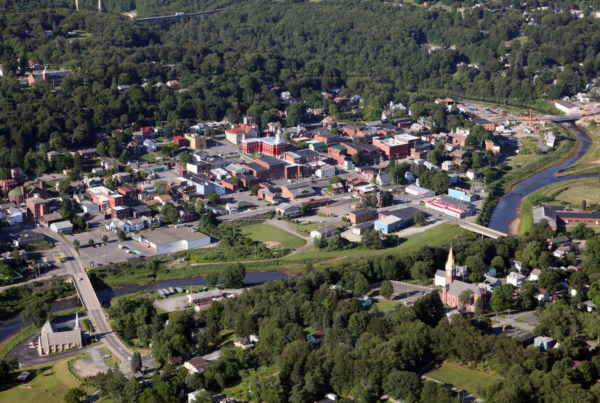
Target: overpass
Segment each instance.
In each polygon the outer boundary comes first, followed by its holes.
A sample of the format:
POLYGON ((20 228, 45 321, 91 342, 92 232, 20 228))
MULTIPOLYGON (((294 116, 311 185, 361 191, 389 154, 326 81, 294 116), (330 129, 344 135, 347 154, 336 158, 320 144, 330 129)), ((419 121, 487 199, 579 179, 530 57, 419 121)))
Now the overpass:
POLYGON ((475 232, 490 238, 496 239, 502 236, 507 236, 507 234, 473 223, 462 220, 456 222, 459 226, 472 232, 475 232))
POLYGON ((195 18, 196 16, 207 15, 213 14, 224 10, 224 8, 219 8, 221 9, 216 9, 208 11, 192 13, 188 13, 179 15, 173 15, 161 16, 141 18, 134 19, 134 21, 139 22, 164 21, 165 20, 175 19, 178 20, 184 18, 195 18))

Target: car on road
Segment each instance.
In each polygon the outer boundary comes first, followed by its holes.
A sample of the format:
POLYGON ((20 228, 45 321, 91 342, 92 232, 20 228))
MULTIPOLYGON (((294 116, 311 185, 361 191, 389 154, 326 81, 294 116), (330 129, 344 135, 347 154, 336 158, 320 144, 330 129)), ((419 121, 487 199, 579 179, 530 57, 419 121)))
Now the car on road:
POLYGON ((132 361, 132 357, 128 357, 128 360, 131 361, 132 361))
POLYGON ((189 308, 192 306, 190 305, 186 305, 185 308, 189 308))
POLYGON ((84 279, 81 277, 80 276, 79 281, 82 281, 84 279))
POLYGON ((50 175, 52 176, 50 177, 54 179, 55 177, 56 176, 50 175))
POLYGON ((30 349, 34 349, 38 347, 34 345, 30 345, 29 347, 30 349))
POLYGON ((425 295, 427 292, 426 291, 422 291, 421 294, 421 295, 425 295))
POLYGON ((321 220, 320 223, 325 223, 326 221, 325 220, 321 220))

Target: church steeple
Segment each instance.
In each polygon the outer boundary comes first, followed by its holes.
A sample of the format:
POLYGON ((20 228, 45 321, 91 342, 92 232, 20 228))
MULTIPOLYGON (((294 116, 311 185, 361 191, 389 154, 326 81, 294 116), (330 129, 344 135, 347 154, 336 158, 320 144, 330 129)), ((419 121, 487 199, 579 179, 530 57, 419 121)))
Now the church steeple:
POLYGON ((76 318, 75 325, 74 329, 79 329, 79 323, 78 316, 78 312, 76 312, 76 318))
POLYGON ((455 277, 455 267, 454 262, 453 251, 452 247, 451 247, 445 269, 446 285, 451 285, 455 277))
POLYGON ((449 268, 453 268, 454 266, 453 250, 451 246, 451 248, 449 252, 448 259, 446 265, 446 270, 449 268))

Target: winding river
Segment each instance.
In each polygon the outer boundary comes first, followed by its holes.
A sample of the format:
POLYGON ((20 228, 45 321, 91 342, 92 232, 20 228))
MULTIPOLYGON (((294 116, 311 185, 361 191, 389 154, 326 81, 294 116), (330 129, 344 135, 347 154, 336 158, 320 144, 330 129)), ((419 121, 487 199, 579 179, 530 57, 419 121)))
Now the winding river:
POLYGON ((517 211, 522 199, 538 189, 552 184, 575 179, 589 177, 596 177, 598 174, 589 174, 559 177, 554 175, 559 171, 572 165, 584 155, 590 146, 592 142, 585 131, 575 126, 571 126, 571 130, 579 141, 580 145, 572 157, 559 165, 551 167, 536 174, 517 184, 512 190, 501 197, 499 202, 494 210, 489 223, 489 228, 502 232, 508 233, 509 227, 511 223, 516 217, 517 211))

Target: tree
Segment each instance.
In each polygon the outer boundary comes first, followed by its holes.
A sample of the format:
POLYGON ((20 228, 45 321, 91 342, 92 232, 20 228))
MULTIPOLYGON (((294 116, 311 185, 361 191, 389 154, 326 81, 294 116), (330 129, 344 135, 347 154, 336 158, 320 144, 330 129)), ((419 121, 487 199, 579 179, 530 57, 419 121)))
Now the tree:
POLYGON ((417 211, 414 216, 414 222, 417 227, 422 227, 426 225, 426 218, 424 213, 420 211, 417 211))
POLYGON ((105 155, 107 150, 106 143, 102 141, 103 142, 98 143, 96 149, 99 156, 103 156, 105 155))
POLYGON ((560 277, 556 271, 551 269, 542 270, 537 283, 539 287, 548 291, 552 293, 558 291, 560 284, 560 277))
POLYGON ((80 246, 80 244, 78 240, 74 240, 73 243, 73 244, 75 248, 79 248, 80 246))
POLYGON ((70 181, 68 179, 64 179, 59 182, 59 188, 58 188, 60 196, 67 196, 71 194, 72 194, 72 189, 70 185, 70 181))
POLYGON ((117 235, 118 239, 122 242, 125 241, 126 237, 126 235, 123 231, 119 231, 117 235))
POLYGON ((128 151, 123 151, 119 157, 118 159, 121 164, 126 165, 131 158, 131 157, 128 151))
POLYGON ((385 280, 382 284, 381 288, 380 293, 384 298, 390 298, 393 294, 394 291, 393 286, 390 280, 385 280))
POLYGON ((173 224, 174 223, 178 222, 179 219, 177 211, 175 207, 172 203, 168 202, 167 202, 163 205, 161 213, 163 214, 163 218, 165 222, 173 224))
POLYGON ((224 269, 220 276, 220 279, 225 288, 239 288, 243 286, 243 280, 246 274, 245 265, 238 263, 227 267, 224 269))
POLYGON ((491 266, 495 268, 497 272, 505 271, 504 270, 505 267, 504 260, 501 256, 496 256, 492 259, 491 264, 491 266))
POLYGON ((430 292, 415 301, 413 308, 417 318, 426 324, 434 328, 444 316, 444 306, 439 292, 430 292))
POLYGON ((493 310, 497 313, 505 310, 510 307, 510 301, 506 297, 505 293, 503 292, 502 287, 495 287, 493 291, 492 296, 490 300, 490 305, 493 310))
POLYGON ((74 214, 71 201, 69 198, 64 198, 61 204, 61 213, 62 217, 65 221, 69 221, 73 220, 74 216, 74 214))
POLYGON ((260 190, 260 185, 256 184, 258 185, 253 185, 250 189, 250 193, 255 196, 257 195, 259 190, 260 190))
POLYGON ((212 393, 209 392, 205 390, 204 390, 199 393, 198 393, 193 401, 193 403, 212 403, 214 402, 213 398, 212 393))
POLYGON ((387 394, 394 399, 408 403, 417 403, 422 389, 422 382, 420 377, 414 372, 402 371, 395 370, 389 374, 383 388, 386 394, 387 394))
POLYGON ((471 256, 467 257, 466 262, 468 268, 471 272, 478 273, 485 273, 486 269, 486 266, 482 258, 476 255, 475 256, 471 256))
POLYGON ((105 235, 103 235, 101 239, 104 244, 106 244, 108 241, 108 237, 105 235))
POLYGON ((89 239, 88 241, 88 245, 90 246, 94 245, 94 241, 93 239, 89 239))
POLYGON ((482 298, 477 298, 475 302, 475 316, 479 316, 483 315, 483 313, 484 307, 482 298))
POLYGON ((335 176, 330 179, 329 184, 334 184, 342 182, 342 178, 338 176, 335 176))
POLYGON ((156 192, 160 195, 170 195, 171 191, 168 187, 166 181, 162 180, 159 180, 154 182, 155 188, 156 188, 156 192))
POLYGON ((141 371, 142 363, 141 355, 140 354, 138 350, 135 350, 133 354, 131 362, 131 368, 133 373, 141 371))
POLYGON ((214 274, 212 274, 204 277, 204 279, 206 283, 209 287, 213 287, 217 284, 218 280, 218 275, 214 274))
POLYGON ((20 267, 22 263, 22 259, 20 255, 20 252, 18 248, 15 248, 13 252, 13 258, 14 262, 17 267, 20 267))
POLYGON ((65 403, 78 403, 84 401, 87 397, 87 395, 83 389, 79 387, 75 387, 77 388, 72 388, 68 390, 63 399, 65 403))
POLYGON ((478 273, 471 273, 469 276, 469 280, 474 283, 480 283, 483 279, 482 275, 478 273))
POLYGON ((478 152, 473 152, 472 159, 472 167, 475 168, 481 168, 482 164, 481 158, 478 152))
POLYGON ((183 166, 187 166, 187 164, 193 162, 193 158, 191 155, 188 151, 185 151, 179 154, 179 161, 183 166))
POLYGON ((352 156, 352 161, 355 166, 360 166, 361 160, 361 158, 359 154, 357 153, 352 156))
POLYGON ((221 202, 220 197, 215 190, 209 192, 208 197, 209 202, 214 205, 219 205, 221 202))
POLYGON ((466 289, 459 294, 458 298, 459 302, 462 306, 463 309, 466 309, 466 306, 470 304, 472 300, 473 296, 473 291, 470 289, 466 289))

